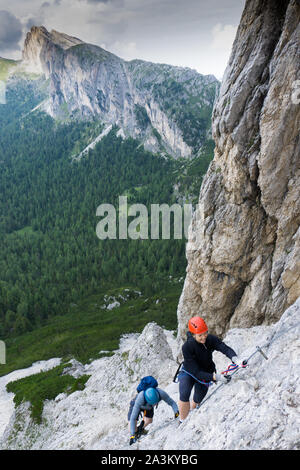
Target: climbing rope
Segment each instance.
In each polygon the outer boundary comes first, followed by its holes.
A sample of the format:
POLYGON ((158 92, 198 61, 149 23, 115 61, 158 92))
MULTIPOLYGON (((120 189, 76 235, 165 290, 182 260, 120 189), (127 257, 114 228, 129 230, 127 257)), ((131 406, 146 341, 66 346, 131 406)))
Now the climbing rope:
MULTIPOLYGON (((233 363, 231 364, 230 364, 226 370, 220 373, 226 375, 230 372, 237 369, 238 367, 239 369, 239 365, 233 363)), ((243 365, 243 367, 246 367, 246 365, 243 365)))
MULTIPOLYGON (((207 381, 201 380, 197 378, 192 374, 184 369, 182 367, 181 371, 180 369, 182 365, 181 363, 180 365, 173 380, 174 384, 178 382, 177 376, 181 375, 180 374, 180 373, 184 373, 191 376, 191 377, 199 383, 204 385, 208 387, 215 383, 216 382, 211 381, 207 381)), ((242 361, 244 362, 240 365, 233 363, 230 364, 227 369, 220 373, 226 376, 227 376, 228 373, 236 370, 240 368, 244 368, 247 367, 247 361, 242 361)))
MULTIPOLYGON (((214 383, 215 382, 209 381, 210 382, 202 380, 196 378, 195 376, 188 372, 184 369, 182 368, 178 375, 181 373, 184 373, 189 375, 195 380, 199 383, 204 385, 208 387, 214 383)), ((176 379, 174 381, 176 384, 176 379)))

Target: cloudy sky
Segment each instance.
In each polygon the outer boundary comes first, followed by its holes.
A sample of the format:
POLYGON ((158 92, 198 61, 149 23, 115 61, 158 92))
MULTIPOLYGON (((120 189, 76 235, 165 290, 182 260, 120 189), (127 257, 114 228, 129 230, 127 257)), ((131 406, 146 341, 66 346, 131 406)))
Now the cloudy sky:
POLYGON ((26 32, 34 25, 38 26, 43 25, 49 30, 54 29, 79 38, 86 42, 98 45, 127 60, 138 58, 149 61, 191 67, 204 74, 214 74, 218 79, 222 78, 244 6, 246 0, 73 0, 49 0, 45 1, 29 0, 0 0, 0 56, 20 60, 26 32))

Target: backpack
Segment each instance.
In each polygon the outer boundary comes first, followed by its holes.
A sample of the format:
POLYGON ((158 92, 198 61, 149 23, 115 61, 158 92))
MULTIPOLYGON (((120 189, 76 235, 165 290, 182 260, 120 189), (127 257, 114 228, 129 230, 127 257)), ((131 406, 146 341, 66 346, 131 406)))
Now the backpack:
POLYGON ((154 377, 150 376, 146 376, 142 378, 137 388, 137 392, 139 393, 139 392, 147 390, 149 388, 154 388, 158 387, 158 383, 156 379, 154 377))

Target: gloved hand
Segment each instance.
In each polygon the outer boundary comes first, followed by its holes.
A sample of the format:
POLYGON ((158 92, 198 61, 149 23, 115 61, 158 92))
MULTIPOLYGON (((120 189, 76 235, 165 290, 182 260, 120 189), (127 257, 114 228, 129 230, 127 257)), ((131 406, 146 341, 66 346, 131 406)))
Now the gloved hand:
POLYGON ((131 436, 130 439, 129 445, 131 445, 135 443, 137 439, 135 435, 133 436, 131 436))
POLYGON ((175 414, 175 419, 179 417, 179 412, 178 410, 175 414))
POLYGON ((231 380, 231 376, 227 375, 217 374, 215 374, 215 378, 216 382, 221 382, 225 384, 226 384, 231 380))

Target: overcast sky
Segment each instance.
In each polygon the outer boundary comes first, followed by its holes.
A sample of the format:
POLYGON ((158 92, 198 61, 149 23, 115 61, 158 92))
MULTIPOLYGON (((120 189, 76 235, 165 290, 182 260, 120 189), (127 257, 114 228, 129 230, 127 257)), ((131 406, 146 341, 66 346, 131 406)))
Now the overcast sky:
POLYGON ((244 6, 246 0, 49 0, 45 1, 29 0, 0 0, 0 56, 20 60, 26 32, 34 25, 39 26, 43 25, 49 30, 54 29, 79 38, 86 42, 98 45, 127 60, 136 58, 156 62, 191 67, 204 74, 214 74, 218 79, 222 78, 244 6))

